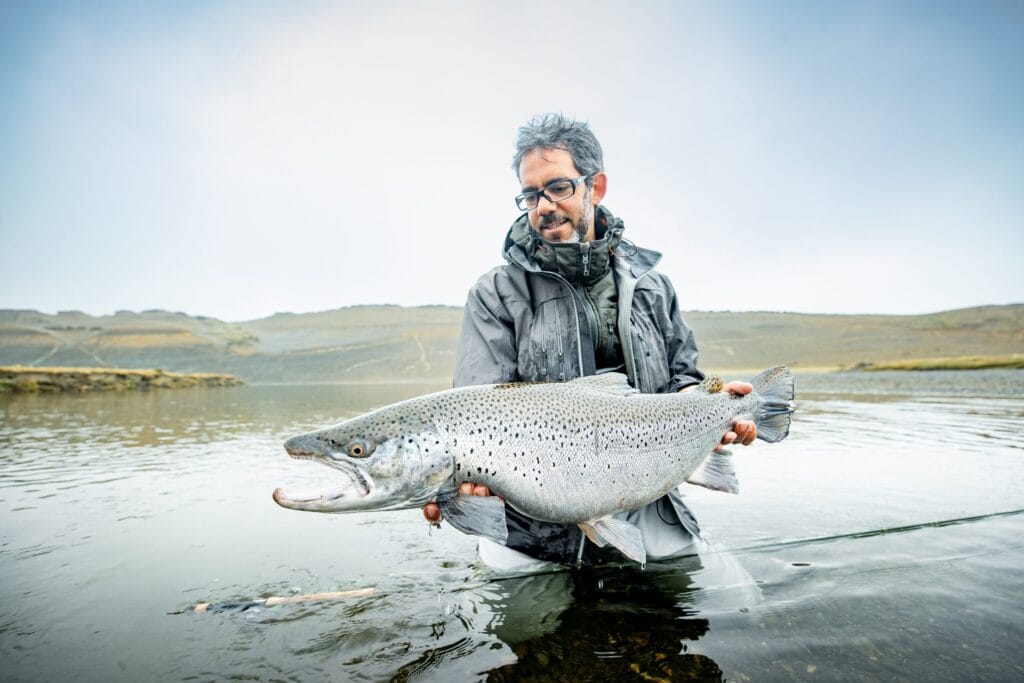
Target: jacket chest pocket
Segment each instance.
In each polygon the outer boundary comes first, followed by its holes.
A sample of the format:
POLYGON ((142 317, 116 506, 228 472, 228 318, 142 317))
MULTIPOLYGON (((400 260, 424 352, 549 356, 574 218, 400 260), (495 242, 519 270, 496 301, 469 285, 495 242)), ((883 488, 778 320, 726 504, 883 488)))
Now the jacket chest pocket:
POLYGON ((565 302, 560 299, 551 299, 540 304, 536 309, 527 329, 521 331, 518 355, 520 377, 526 381, 550 382, 563 381, 574 376, 569 374, 571 370, 570 354, 574 352, 576 342, 574 329, 571 325, 564 309, 565 302))
POLYGON ((630 341, 632 345, 637 375, 638 389, 644 392, 655 393, 662 391, 669 382, 671 375, 668 365, 668 357, 664 337, 657 325, 647 316, 635 314, 630 317, 630 341))

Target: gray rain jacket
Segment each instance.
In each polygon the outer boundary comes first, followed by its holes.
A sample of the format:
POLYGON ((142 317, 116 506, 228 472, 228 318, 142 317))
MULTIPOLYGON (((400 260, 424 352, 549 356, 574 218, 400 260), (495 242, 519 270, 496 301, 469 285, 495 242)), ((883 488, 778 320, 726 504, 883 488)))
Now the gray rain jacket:
MULTIPOLYGON (((456 354, 454 386, 526 381, 562 381, 596 373, 592 323, 596 312, 578 284, 574 285, 559 273, 545 271, 512 236, 523 228, 525 213, 509 230, 503 251, 508 264, 499 266, 482 276, 469 291, 456 354)), ((675 292, 668 278, 653 269, 662 256, 658 252, 619 242, 624 223, 599 205, 594 218, 599 239, 590 244, 612 248, 611 261, 618 301, 617 330, 630 384, 645 393, 668 393, 699 382, 705 377, 697 368, 698 351, 692 334, 681 318, 675 292)), ((540 522, 507 507, 509 547, 539 559, 564 563, 595 561, 594 544, 587 545, 581 531, 576 526, 540 522)), ((679 535, 678 542, 699 534, 697 523, 675 491, 626 517, 632 521, 643 517, 642 533, 649 548, 656 535, 679 535), (663 529, 649 528, 652 521, 663 529)), ((585 244, 578 252, 585 261, 588 257, 585 244)))

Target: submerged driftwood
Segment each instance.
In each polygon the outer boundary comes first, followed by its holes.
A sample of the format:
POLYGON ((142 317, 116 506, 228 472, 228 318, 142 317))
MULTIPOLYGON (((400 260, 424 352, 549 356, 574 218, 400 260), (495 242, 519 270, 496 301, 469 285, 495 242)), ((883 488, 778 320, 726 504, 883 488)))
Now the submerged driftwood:
POLYGON ((44 392, 76 392, 106 390, 128 390, 158 388, 218 387, 243 385, 243 382, 233 375, 212 373, 179 373, 153 369, 85 368, 5 366, 0 368, 0 393, 17 392, 21 393, 44 392))

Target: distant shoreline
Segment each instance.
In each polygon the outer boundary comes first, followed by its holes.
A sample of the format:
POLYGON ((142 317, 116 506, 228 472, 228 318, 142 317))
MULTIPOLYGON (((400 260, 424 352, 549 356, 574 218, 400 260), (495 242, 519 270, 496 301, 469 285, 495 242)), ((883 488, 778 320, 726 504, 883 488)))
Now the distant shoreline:
MULTIPOLYGON (((156 368, 184 373, 205 370, 228 373, 250 384, 282 383, 451 382, 464 310, 456 307, 393 307, 361 306, 309 314, 284 314, 245 323, 227 323, 213 318, 161 311, 129 312, 99 318, 68 311, 52 315, 29 310, 0 310, 0 366, 38 367, 156 368)), ((822 315, 761 312, 729 313, 686 311, 682 313, 700 349, 700 367, 735 378, 742 369, 753 369, 751 377, 765 368, 785 363, 795 370, 812 371, 883 369, 911 359, 913 369, 954 369, 979 367, 969 358, 1024 356, 1024 304, 963 309, 934 314, 906 316, 822 315)), ((560 372, 566 360, 551 360, 549 371, 560 372)), ((993 366, 989 367, 1016 367, 1004 360, 993 366)))
POLYGON ((1008 369, 1024 369, 1024 354, 1010 354, 997 356, 968 356, 912 359, 884 362, 865 363, 844 369, 850 371, 930 371, 953 370, 1008 369))
POLYGON ((233 375, 213 373, 186 373, 168 372, 158 369, 132 369, 85 367, 30 367, 17 365, 0 367, 0 393, 38 393, 144 390, 148 389, 239 386, 245 383, 233 375))

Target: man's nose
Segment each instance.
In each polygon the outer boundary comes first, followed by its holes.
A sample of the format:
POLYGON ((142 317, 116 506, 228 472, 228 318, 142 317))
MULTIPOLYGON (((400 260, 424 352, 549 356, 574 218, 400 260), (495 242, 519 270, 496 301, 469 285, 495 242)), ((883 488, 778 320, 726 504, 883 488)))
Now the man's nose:
POLYGON ((547 198, 546 195, 541 194, 538 199, 538 203, 537 210, 539 215, 545 215, 554 212, 556 209, 556 203, 547 198))

